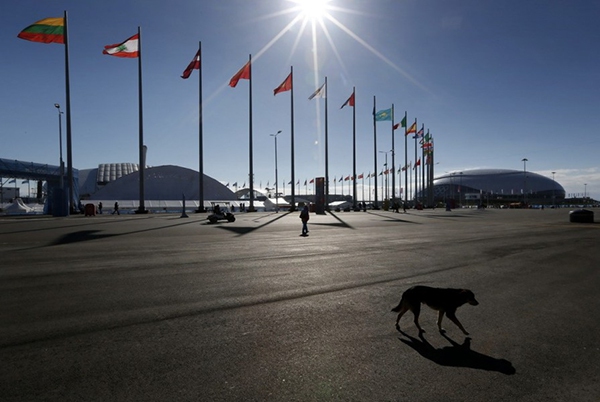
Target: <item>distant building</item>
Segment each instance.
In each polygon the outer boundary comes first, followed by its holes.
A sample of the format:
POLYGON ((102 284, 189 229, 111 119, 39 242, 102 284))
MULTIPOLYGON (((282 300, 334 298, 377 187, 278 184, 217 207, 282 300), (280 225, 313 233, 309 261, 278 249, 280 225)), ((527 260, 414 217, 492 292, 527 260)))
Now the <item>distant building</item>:
MULTIPOLYGON (((137 164, 101 164, 98 168, 92 169, 80 170, 80 190, 81 198, 85 200, 139 200, 139 170, 137 164)), ((173 165, 145 168, 144 193, 145 200, 155 200, 159 201, 170 200, 180 201, 184 195, 187 200, 199 200, 199 173, 193 170, 173 165)), ((204 187, 204 201, 215 201, 237 200, 235 194, 227 187, 211 177, 204 175, 203 181, 204 187)))
MULTIPOLYGON (((450 202, 457 205, 500 204, 521 203, 550 205, 554 203, 561 203, 565 198, 565 189, 558 183, 550 178, 528 171, 501 169, 473 169, 445 174, 434 179, 434 202, 450 202)), ((424 193, 427 194, 427 188, 424 193)))

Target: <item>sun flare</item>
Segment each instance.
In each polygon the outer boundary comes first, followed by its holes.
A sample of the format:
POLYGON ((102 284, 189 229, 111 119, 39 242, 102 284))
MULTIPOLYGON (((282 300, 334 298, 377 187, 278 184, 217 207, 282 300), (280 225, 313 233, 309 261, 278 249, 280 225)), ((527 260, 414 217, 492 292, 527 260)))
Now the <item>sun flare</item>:
POLYGON ((312 21, 321 20, 327 13, 328 6, 327 5, 331 0, 291 0, 298 5, 297 6, 304 19, 312 21))

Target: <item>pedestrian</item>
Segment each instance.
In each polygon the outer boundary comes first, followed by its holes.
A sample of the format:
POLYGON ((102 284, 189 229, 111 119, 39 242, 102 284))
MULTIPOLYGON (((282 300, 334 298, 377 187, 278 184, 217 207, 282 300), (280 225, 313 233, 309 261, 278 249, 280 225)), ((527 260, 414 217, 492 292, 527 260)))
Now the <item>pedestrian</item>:
POLYGON ((407 203, 405 202, 403 202, 403 212, 406 213, 407 205, 407 203))
POLYGON ((309 210, 307 205, 305 205, 300 214, 300 218, 302 221, 302 236, 308 236, 308 232, 307 223, 309 219, 309 210))
POLYGON ((118 202, 115 202, 114 207, 114 209, 112 213, 114 215, 115 213, 119 215, 120 215, 119 209, 119 205, 118 202))
POLYGON ((102 202, 99 202, 98 205, 98 210, 99 214, 102 214, 102 210, 103 206, 102 202))

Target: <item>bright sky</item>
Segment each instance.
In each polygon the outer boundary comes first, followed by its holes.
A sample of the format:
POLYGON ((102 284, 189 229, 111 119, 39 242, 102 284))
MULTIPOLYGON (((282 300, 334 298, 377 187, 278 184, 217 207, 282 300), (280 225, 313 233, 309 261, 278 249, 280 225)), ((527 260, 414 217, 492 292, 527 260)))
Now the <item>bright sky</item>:
MULTIPOLYGON (((177 165, 198 170, 198 70, 187 81, 179 78, 202 42, 204 141, 204 173, 224 183, 248 183, 248 80, 241 80, 235 89, 228 86, 229 79, 253 56, 253 119, 255 187, 274 183, 274 132, 282 131, 278 138, 279 183, 290 181, 290 92, 272 95, 294 67, 294 96, 296 181, 324 175, 324 99, 307 100, 328 76, 330 178, 352 175, 352 108, 339 109, 356 86, 357 174, 373 172, 373 96, 377 97, 377 110, 395 106, 397 123, 407 110, 409 123, 417 119, 435 138, 436 174, 474 168, 524 169, 522 158, 528 158, 526 169, 556 179, 570 193, 585 193, 600 200, 600 1, 513 0, 495 1, 467 0, 331 0, 316 19, 304 19, 297 0, 225 0, 213 1, 105 0, 96 2, 76 0, 5 0, 0 3, 0 45, 3 50, 0 107, 1 158, 59 164, 58 119, 54 102, 65 106, 64 45, 34 43, 16 38, 21 30, 42 18, 69 16, 73 154, 74 168, 93 168, 102 163, 138 162, 138 113, 137 60, 102 55, 104 45, 122 42, 142 28, 144 130, 148 166, 177 165)), ((377 151, 391 150, 391 122, 378 122, 377 127, 377 151)), ((404 163, 404 133, 396 131, 396 168, 404 163)), ((378 152, 378 171, 382 169, 385 155, 378 152)), ((411 142, 408 157, 415 151, 411 142)))

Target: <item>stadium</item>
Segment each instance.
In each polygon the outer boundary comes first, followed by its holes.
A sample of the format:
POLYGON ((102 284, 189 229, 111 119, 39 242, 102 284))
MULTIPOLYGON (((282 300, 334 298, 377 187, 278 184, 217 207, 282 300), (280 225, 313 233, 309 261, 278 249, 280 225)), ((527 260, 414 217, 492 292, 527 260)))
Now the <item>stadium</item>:
POLYGON ((478 206, 482 205, 499 206, 545 205, 555 205, 563 202, 565 198, 565 190, 561 185, 552 179, 533 172, 503 169, 475 169, 449 173, 435 178, 433 182, 433 197, 435 203, 448 203, 452 206, 478 206))

